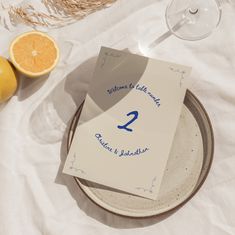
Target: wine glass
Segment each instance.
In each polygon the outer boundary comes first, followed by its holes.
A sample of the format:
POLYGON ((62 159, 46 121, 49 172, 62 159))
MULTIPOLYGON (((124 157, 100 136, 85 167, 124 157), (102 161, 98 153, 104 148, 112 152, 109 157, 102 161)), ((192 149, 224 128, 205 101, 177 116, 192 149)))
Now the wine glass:
POLYGON ((218 25, 220 21, 222 11, 220 2, 217 0, 173 0, 168 6, 166 10, 166 22, 169 29, 174 35, 182 39, 194 41, 195 40, 199 40, 209 36, 218 25))
POLYGON ((221 18, 222 10, 221 5, 221 1, 217 0, 172 0, 166 9, 165 16, 167 26, 169 31, 162 35, 158 35, 154 30, 154 26, 142 35, 144 35, 139 42, 139 46, 140 50, 144 53, 154 48, 160 42, 171 35, 175 35, 177 37, 181 39, 193 41, 203 39, 210 35, 213 31, 219 24, 221 18))

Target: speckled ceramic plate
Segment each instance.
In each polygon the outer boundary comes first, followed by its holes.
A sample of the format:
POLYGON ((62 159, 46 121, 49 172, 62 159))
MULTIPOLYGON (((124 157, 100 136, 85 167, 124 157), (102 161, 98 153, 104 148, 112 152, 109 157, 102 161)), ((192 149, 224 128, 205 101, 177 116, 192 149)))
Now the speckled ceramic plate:
MULTIPOLYGON (((78 184, 83 191, 94 203, 111 212, 119 215, 137 218, 143 218, 155 216, 172 211, 187 202, 199 189, 205 180, 210 169, 213 157, 213 152, 214 144, 212 127, 208 116, 202 105, 194 95, 189 91, 187 91, 179 123, 177 129, 169 158, 162 182, 158 199, 155 201, 131 195, 81 179, 75 178, 78 184)), ((68 139, 68 150, 72 140, 79 118, 82 107, 80 107, 75 115, 70 127, 68 139)))

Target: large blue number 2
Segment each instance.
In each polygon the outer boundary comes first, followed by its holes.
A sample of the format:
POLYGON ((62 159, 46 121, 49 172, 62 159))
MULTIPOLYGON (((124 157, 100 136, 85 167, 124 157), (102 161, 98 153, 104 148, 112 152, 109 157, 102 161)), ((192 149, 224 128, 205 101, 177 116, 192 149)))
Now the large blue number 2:
POLYGON ((122 126, 119 125, 118 127, 119 129, 123 129, 127 131, 132 132, 133 130, 127 127, 129 126, 129 125, 133 123, 137 118, 138 120, 138 114, 139 116, 138 111, 133 111, 129 113, 128 112, 127 116, 133 115, 134 117, 128 122, 124 125, 122 126))

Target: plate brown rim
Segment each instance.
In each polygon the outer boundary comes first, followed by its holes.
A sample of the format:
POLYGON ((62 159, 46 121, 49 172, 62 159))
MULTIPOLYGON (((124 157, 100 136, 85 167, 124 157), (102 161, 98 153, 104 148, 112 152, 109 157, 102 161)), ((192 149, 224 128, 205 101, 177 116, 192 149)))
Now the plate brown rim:
MULTIPOLYGON (((102 206, 89 196, 84 190, 79 183, 79 179, 77 177, 73 177, 81 190, 89 199, 92 202, 99 207, 110 213, 121 217, 135 219, 146 219, 157 218, 161 216, 166 216, 174 212, 180 208, 193 198, 198 192, 201 188, 205 181, 210 171, 212 164, 214 156, 214 134, 212 124, 210 120, 209 116, 206 110, 202 104, 196 96, 189 90, 187 90, 187 93, 193 97, 197 102, 203 111, 206 119, 207 120, 210 131, 211 143, 211 158, 208 165, 207 170, 206 170, 203 178, 200 183, 199 183, 191 194, 184 200, 180 203, 174 207, 166 211, 159 213, 155 215, 143 216, 138 216, 138 217, 120 214, 106 208, 102 206)), ((84 100, 74 115, 71 121, 68 133, 67 140, 67 154, 69 151, 70 145, 73 139, 77 125, 81 112, 84 102, 84 100), (71 138, 69 138, 71 134, 71 131, 73 131, 71 138)), ((200 172, 202 173, 203 168, 200 172)))

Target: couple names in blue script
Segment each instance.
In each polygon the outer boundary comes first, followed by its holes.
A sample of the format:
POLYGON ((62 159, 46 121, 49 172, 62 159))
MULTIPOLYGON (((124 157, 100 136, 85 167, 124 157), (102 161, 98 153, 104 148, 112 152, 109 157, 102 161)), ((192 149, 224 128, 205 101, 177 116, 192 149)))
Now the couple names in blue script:
POLYGON ((149 148, 138 148, 133 151, 129 150, 120 150, 116 148, 115 148, 109 144, 109 143, 104 140, 102 135, 98 133, 94 135, 96 136, 95 137, 101 146, 105 149, 111 153, 112 153, 116 156, 121 157, 137 157, 141 155, 149 150, 149 148))

